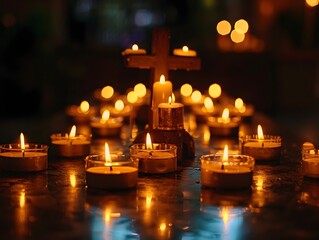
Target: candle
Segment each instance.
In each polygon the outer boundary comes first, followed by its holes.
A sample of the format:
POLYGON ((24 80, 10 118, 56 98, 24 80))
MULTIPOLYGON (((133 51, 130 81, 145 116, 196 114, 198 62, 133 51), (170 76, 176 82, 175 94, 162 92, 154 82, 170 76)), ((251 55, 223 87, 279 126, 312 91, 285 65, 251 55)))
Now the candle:
POLYGON ((112 137, 117 136, 120 134, 122 126, 123 126, 123 117, 110 118, 110 111, 108 110, 104 110, 101 117, 97 117, 93 118, 90 124, 92 130, 93 136, 106 137, 112 137))
POLYGON ((119 155, 111 154, 107 143, 105 143, 105 155, 90 155, 85 158, 86 166, 86 183, 88 187, 109 190, 120 190, 132 188, 136 187, 137 183, 138 175, 138 160, 134 159, 128 160, 124 155, 119 155))
POLYGON ((73 122, 80 124, 89 122, 91 117, 95 114, 96 110, 94 107, 90 107, 90 106, 89 102, 85 100, 81 102, 80 106, 73 105, 68 107, 66 110, 66 114, 73 119, 73 122))
POLYGON ((51 142, 56 151, 57 156, 68 157, 78 157, 88 155, 90 150, 91 138, 92 137, 80 134, 76 134, 76 127, 77 126, 73 125, 69 134, 66 133, 64 134, 59 133, 51 135, 51 142))
POLYGON ((243 154, 248 155, 254 157, 256 161, 259 160, 279 160, 281 155, 281 136, 264 135, 263 132, 261 125, 258 125, 257 130, 257 135, 248 135, 241 138, 240 141, 242 141, 242 149, 243 154))
POLYGON ((307 142, 303 144, 302 151, 302 170, 303 176, 313 178, 319 178, 319 153, 318 149, 316 149, 312 143, 307 142))
POLYGON ((153 85, 153 97, 152 101, 153 121, 153 127, 156 128, 158 127, 158 105, 161 103, 167 102, 168 98, 172 95, 172 83, 169 81, 165 81, 165 76, 161 74, 160 81, 155 82, 153 85))
POLYGON ((226 144, 225 146, 223 155, 204 155, 200 157, 201 163, 201 182, 203 187, 222 189, 239 189, 250 188, 252 183, 253 171, 254 165, 255 163, 254 158, 244 155, 228 155, 228 147, 226 144))
POLYGON ((173 52, 174 55, 180 56, 195 57, 197 54, 197 52, 193 50, 191 50, 186 46, 184 46, 180 49, 174 49, 173 52))
POLYGON ((130 119, 129 118, 132 114, 133 109, 132 105, 128 105, 128 104, 125 105, 123 100, 119 99, 117 100, 116 100, 113 107, 109 110, 112 117, 121 117, 125 119, 126 120, 130 119))
POLYGON ((206 123, 208 119, 208 117, 214 116, 218 111, 219 107, 214 105, 213 101, 210 97, 206 96, 205 98, 204 96, 204 100, 203 104, 194 106, 193 105, 192 109, 196 117, 196 121, 206 123))
POLYGON ((235 106, 234 113, 240 116, 243 121, 248 121, 252 120, 252 119, 254 112, 254 107, 251 105, 246 105, 241 98, 237 98, 235 101, 235 106))
POLYGON ((221 117, 208 117, 208 125, 213 136, 237 136, 238 134, 240 119, 239 117, 229 117, 229 108, 224 108, 223 112, 221 117))
POLYGON ((183 119, 184 111, 184 105, 180 103, 172 102, 172 97, 169 97, 169 99, 168 103, 161 103, 158 105, 158 109, 159 121, 158 129, 167 130, 184 129, 184 117, 183 119))
POLYGON ((146 54, 146 50, 144 49, 139 49, 138 45, 137 44, 133 44, 131 49, 126 49, 123 51, 122 52, 123 57, 125 55, 137 54, 141 55, 142 54, 146 54))
POLYGON ((135 144, 130 147, 130 155, 133 160, 139 160, 139 172, 144 173, 154 174, 161 173, 168 173, 173 172, 177 170, 177 149, 176 145, 171 144, 159 143, 152 143, 151 138, 149 133, 147 133, 146 138, 146 143, 141 143, 135 144))
POLYGON ((48 146, 41 144, 26 144, 25 142, 23 132, 20 135, 20 144, 5 144, 0 146, 0 169, 8 171, 23 172, 32 172, 46 170, 48 166, 48 158, 47 156, 48 146))

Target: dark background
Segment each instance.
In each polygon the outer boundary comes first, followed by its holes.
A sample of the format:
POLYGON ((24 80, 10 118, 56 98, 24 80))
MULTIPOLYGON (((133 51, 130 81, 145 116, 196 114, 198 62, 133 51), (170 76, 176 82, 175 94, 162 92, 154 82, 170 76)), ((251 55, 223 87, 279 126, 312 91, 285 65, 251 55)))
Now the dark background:
MULTIPOLYGON (((0 0, 0 101, 1 117, 2 121, 27 119, 36 116, 50 116, 62 111, 70 104, 78 104, 84 99, 90 99, 94 90, 107 85, 113 85, 117 91, 122 92, 139 82, 143 82, 148 86, 150 75, 149 70, 128 69, 124 66, 121 51, 135 43, 150 52, 152 31, 153 27, 169 27, 171 34, 170 51, 186 44, 197 51, 202 61, 202 71, 171 71, 169 76, 176 89, 187 82, 204 91, 212 83, 219 83, 225 92, 234 97, 241 97, 247 102, 255 105, 256 109, 293 128, 299 126, 297 130, 304 133, 318 130, 314 124, 315 129, 303 129, 311 125, 308 121, 318 118, 319 106, 319 7, 308 7, 304 0, 176 0, 172 1, 88 0, 52 0, 48 1, 36 0, 0 0), (250 25, 248 36, 259 43, 259 48, 255 48, 249 41, 229 49, 222 48, 219 43, 220 39, 216 31, 216 24, 223 19, 227 19, 232 25, 240 18, 246 19, 250 25)), ((6 127, 2 126, 3 133, 6 127)))

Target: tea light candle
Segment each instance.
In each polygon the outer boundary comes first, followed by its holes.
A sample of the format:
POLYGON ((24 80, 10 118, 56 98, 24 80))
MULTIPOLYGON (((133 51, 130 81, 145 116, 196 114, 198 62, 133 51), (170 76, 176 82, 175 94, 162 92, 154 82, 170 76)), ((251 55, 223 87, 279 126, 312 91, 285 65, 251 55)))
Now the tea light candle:
POLYGON ((90 124, 92 130, 93 136, 106 137, 111 137, 119 135, 121 131, 121 129, 123 125, 123 118, 121 117, 114 118, 110 118, 110 111, 105 109, 101 117, 102 118, 97 117, 93 118, 90 124))
POLYGON ((253 172, 254 167, 255 163, 254 158, 244 155, 228 155, 228 147, 226 144, 223 155, 204 155, 200 157, 201 163, 201 182, 203 187, 213 188, 220 189, 239 189, 250 188, 252 184, 253 172))
POLYGON ((185 129, 184 128, 184 105, 180 103, 172 102, 172 98, 170 95, 168 103, 161 103, 158 105, 159 121, 158 129, 165 130, 185 129))
POLYGON ((279 160, 281 155, 281 149, 282 145, 280 136, 264 135, 263 132, 261 125, 258 125, 257 130, 257 135, 248 135, 243 137, 242 142, 243 154, 248 155, 254 157, 256 161, 259 160, 279 160))
POLYGON ((123 51, 122 52, 123 57, 124 55, 139 54, 139 55, 146 54, 146 50, 144 49, 139 49, 138 45, 137 44, 133 44, 131 49, 126 49, 123 51))
POLYGON ((208 121, 207 122, 210 129, 210 131, 213 136, 237 136, 238 134, 240 119, 239 117, 229 117, 229 108, 224 108, 223 112, 221 117, 208 117, 208 121))
POLYGON ((315 148, 313 144, 307 142, 303 144, 302 155, 302 170, 303 176, 309 177, 312 178, 319 178, 319 150, 315 148))
POLYGON ((74 124, 71 129, 70 134, 62 134, 60 133, 51 135, 51 142, 55 149, 56 149, 56 153, 58 156, 67 157, 78 157, 88 155, 90 151, 91 137, 89 136, 84 135, 80 134, 76 135, 76 128, 74 124))
POLYGON ((48 158, 47 156, 48 146, 41 144, 26 144, 24 140, 24 136, 22 132, 20 135, 20 144, 5 144, 0 146, 0 169, 7 171, 20 172, 32 172, 46 170, 48 166, 48 158))
POLYGON ((174 55, 181 56, 193 57, 197 56, 197 52, 193 50, 191 50, 186 46, 184 46, 180 49, 174 49, 173 52, 174 55))
POLYGON ((119 99, 114 103, 114 106, 108 111, 110 111, 110 115, 114 117, 124 117, 122 118, 130 117, 131 114, 133 109, 132 110, 132 106, 127 104, 125 105, 123 100, 119 99))
POLYGON ((153 85, 153 93, 152 104, 153 118, 153 122, 154 128, 157 128, 158 126, 158 105, 161 103, 167 102, 168 98, 172 95, 172 83, 169 81, 165 81, 165 76, 161 74, 160 81, 155 82, 153 85))
POLYGON ((210 97, 206 96, 205 98, 204 96, 204 100, 202 105, 196 105, 192 107, 192 111, 193 111, 196 117, 196 121, 206 123, 209 117, 216 116, 219 111, 219 106, 214 105, 213 101, 210 97))
POLYGON ((135 144, 130 147, 130 155, 131 159, 139 161, 139 172, 143 173, 154 174, 175 172, 177 169, 177 149, 176 145, 171 144, 157 143, 152 143, 151 138, 149 133, 147 133, 146 138, 146 144, 135 144))
POLYGON ((117 155, 111 154, 107 143, 105 143, 105 155, 90 155, 85 158, 86 166, 86 183, 88 187, 89 187, 107 190, 120 190, 132 188, 136 187, 137 183, 138 175, 138 160, 130 160, 126 159, 124 155, 117 155))
POLYGON ((237 98, 235 101, 235 106, 234 113, 240 116, 243 121, 247 121, 251 120, 254 114, 254 106, 250 105, 246 105, 241 98, 237 98))
POLYGON ((90 105, 88 101, 82 101, 80 105, 80 106, 73 105, 67 108, 66 110, 66 114, 73 119, 74 122, 80 124, 89 122, 92 115, 93 116, 95 114, 96 110, 94 107, 90 107, 90 105))

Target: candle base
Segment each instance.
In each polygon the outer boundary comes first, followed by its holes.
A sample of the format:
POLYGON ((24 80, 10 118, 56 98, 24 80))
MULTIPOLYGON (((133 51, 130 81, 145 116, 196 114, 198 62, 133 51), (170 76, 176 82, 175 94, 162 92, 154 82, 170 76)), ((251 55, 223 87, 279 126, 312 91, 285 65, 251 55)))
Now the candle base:
POLYGON ((302 170, 303 176, 311 178, 315 178, 318 179, 319 177, 319 161, 311 161, 311 159, 303 159, 302 162, 302 170))

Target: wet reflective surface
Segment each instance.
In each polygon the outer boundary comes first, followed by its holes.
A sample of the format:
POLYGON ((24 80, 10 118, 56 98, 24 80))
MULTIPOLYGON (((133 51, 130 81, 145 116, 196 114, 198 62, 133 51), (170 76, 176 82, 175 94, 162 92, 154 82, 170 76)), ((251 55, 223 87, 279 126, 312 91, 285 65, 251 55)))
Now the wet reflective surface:
MULTIPOLYGON (((226 141, 233 149, 239 148, 237 139, 220 139, 209 136, 203 125, 189 131, 194 137, 196 152, 196 158, 180 162, 176 173, 163 175, 140 175, 137 188, 128 191, 108 192, 87 188, 85 182, 84 158, 72 159, 64 159, 56 157, 49 152, 49 170, 32 174, 14 174, 0 171, 0 229, 1 239, 169 239, 319 239, 319 180, 302 178, 300 162, 301 158, 300 150, 301 142, 288 133, 280 132, 280 128, 273 127, 265 120, 265 127, 283 135, 283 156, 279 162, 256 165, 253 178, 253 185, 250 190, 238 191, 223 191, 202 188, 200 181, 200 166, 199 157, 204 154, 212 153, 223 148, 226 141)), ((125 130, 121 138, 107 140, 113 152, 128 153, 128 147, 131 143, 130 134, 125 130)), ((105 139, 94 139, 91 149, 91 153, 102 153, 105 139)), ((251 125, 242 126, 241 131, 255 130, 255 122, 251 125)))

